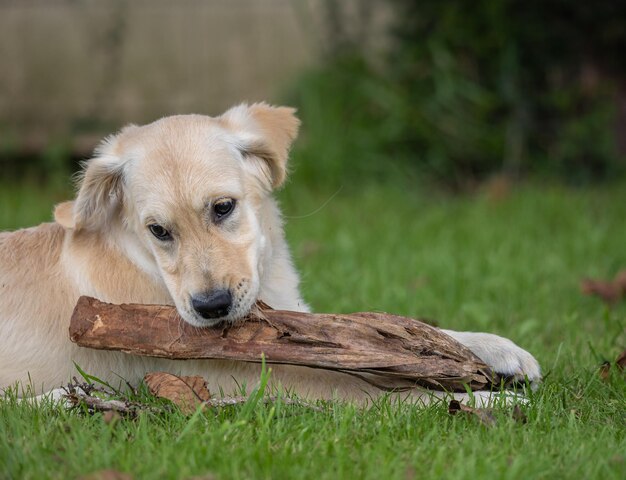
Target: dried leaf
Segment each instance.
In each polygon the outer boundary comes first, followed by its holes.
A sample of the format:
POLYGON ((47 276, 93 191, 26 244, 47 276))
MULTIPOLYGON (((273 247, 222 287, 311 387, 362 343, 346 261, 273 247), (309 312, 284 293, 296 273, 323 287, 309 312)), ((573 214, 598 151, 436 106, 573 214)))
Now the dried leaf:
POLYGON ((614 304, 626 296, 626 270, 622 270, 616 275, 614 279, 609 281, 590 279, 583 279, 581 282, 581 290, 583 294, 590 295, 594 295, 599 297, 606 303, 610 305, 614 304))
POLYGON ((78 480, 134 480, 131 474, 110 469, 96 471, 80 477, 78 480))
POLYGON ((206 381, 200 376, 178 376, 165 372, 154 372, 148 374, 144 377, 144 381, 148 387, 151 393, 157 397, 168 399, 178 406, 185 413, 189 414, 194 412, 198 406, 210 399, 210 394, 207 387, 206 381))
POLYGON ((610 373, 611 363, 607 361, 606 361, 600 366, 599 373, 601 379, 605 381, 608 380, 610 373))
POLYGON ((616 361, 616 363, 617 367, 623 370, 625 367, 626 369, 626 350, 624 350, 618 357, 616 361))
MULTIPOLYGON (((602 380, 608 380, 610 374, 612 363, 606 360, 601 366, 599 370, 599 374, 602 380)), ((623 371, 626 367, 626 349, 616 358, 615 364, 619 371, 623 371)))
POLYGON ((121 419, 121 415, 116 411, 112 410, 109 410, 104 412, 102 416, 104 423, 108 425, 116 423, 117 421, 121 419))
POLYGON ((463 404, 456 400, 451 400, 449 406, 448 410, 451 415, 455 415, 460 412, 472 415, 478 418, 480 422, 486 426, 491 427, 496 425, 496 419, 493 413, 493 409, 487 408, 474 408, 463 404))

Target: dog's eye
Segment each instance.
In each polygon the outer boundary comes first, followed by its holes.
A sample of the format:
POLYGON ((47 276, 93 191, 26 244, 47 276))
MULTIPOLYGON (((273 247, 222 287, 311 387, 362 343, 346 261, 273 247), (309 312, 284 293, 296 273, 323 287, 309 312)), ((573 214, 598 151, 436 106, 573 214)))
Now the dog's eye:
POLYGON ((219 200, 214 203, 213 208, 216 220, 221 220, 232 212, 234 208, 235 204, 235 199, 225 198, 219 200))
POLYGON ((156 224, 152 224, 148 226, 148 227, 150 231, 157 239, 162 240, 170 240, 171 236, 170 232, 160 225, 156 224))

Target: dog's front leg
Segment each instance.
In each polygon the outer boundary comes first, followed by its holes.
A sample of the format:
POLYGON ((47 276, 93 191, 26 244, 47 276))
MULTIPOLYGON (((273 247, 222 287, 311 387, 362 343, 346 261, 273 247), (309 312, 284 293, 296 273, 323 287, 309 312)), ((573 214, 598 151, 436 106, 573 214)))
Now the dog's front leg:
POLYGON ((538 384, 541 379, 541 371, 537 360, 528 352, 518 346, 510 340, 493 334, 472 332, 459 332, 447 330, 441 330, 451 336, 459 342, 467 347, 498 374, 523 382, 527 379, 533 385, 538 384))

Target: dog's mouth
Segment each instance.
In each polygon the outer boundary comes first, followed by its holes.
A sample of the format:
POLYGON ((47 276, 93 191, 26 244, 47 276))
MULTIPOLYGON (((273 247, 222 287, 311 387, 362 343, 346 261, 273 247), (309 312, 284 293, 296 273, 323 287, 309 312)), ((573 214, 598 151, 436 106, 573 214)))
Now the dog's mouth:
POLYGON ((191 305, 187 305, 182 308, 178 308, 179 314, 185 322, 193 326, 203 328, 214 327, 222 325, 230 325, 244 322, 249 317, 256 300, 253 296, 252 299, 245 298, 241 299, 234 299, 229 309, 219 316, 208 318, 203 316, 196 311, 191 305))

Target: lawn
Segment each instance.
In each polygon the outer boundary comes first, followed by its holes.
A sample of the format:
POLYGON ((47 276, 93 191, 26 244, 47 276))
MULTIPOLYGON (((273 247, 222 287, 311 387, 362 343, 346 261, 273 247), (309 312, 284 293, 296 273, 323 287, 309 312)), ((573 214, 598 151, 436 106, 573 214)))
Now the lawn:
MULTIPOLYGON (((626 304, 609 309, 599 300, 580 295, 579 282, 582 277, 610 277, 626 265, 626 183, 580 189, 531 182, 496 195, 485 191, 459 196, 413 187, 380 184, 346 185, 340 189, 290 184, 280 195, 286 218, 288 237, 301 273, 304 296, 317 311, 379 310, 433 319, 446 328, 489 331, 509 337, 537 355, 547 379, 524 408, 528 422, 515 421, 506 407, 496 408, 497 425, 488 428, 471 417, 449 415, 445 403, 424 409, 382 400, 367 410, 343 404, 324 404, 321 411, 283 404, 249 404, 185 416, 179 413, 142 415, 137 419, 106 423, 101 415, 88 416, 53 406, 37 408, 10 400, 0 401, 0 478, 72 478, 106 467, 130 473, 136 478, 238 478, 373 478, 626 478, 626 376, 613 368, 607 381, 598 376, 598 367, 604 360, 614 360, 626 346, 626 304)), ((52 203, 62 200, 64 194, 31 184, 0 185, 0 229, 28 226, 49 219, 52 203)))

